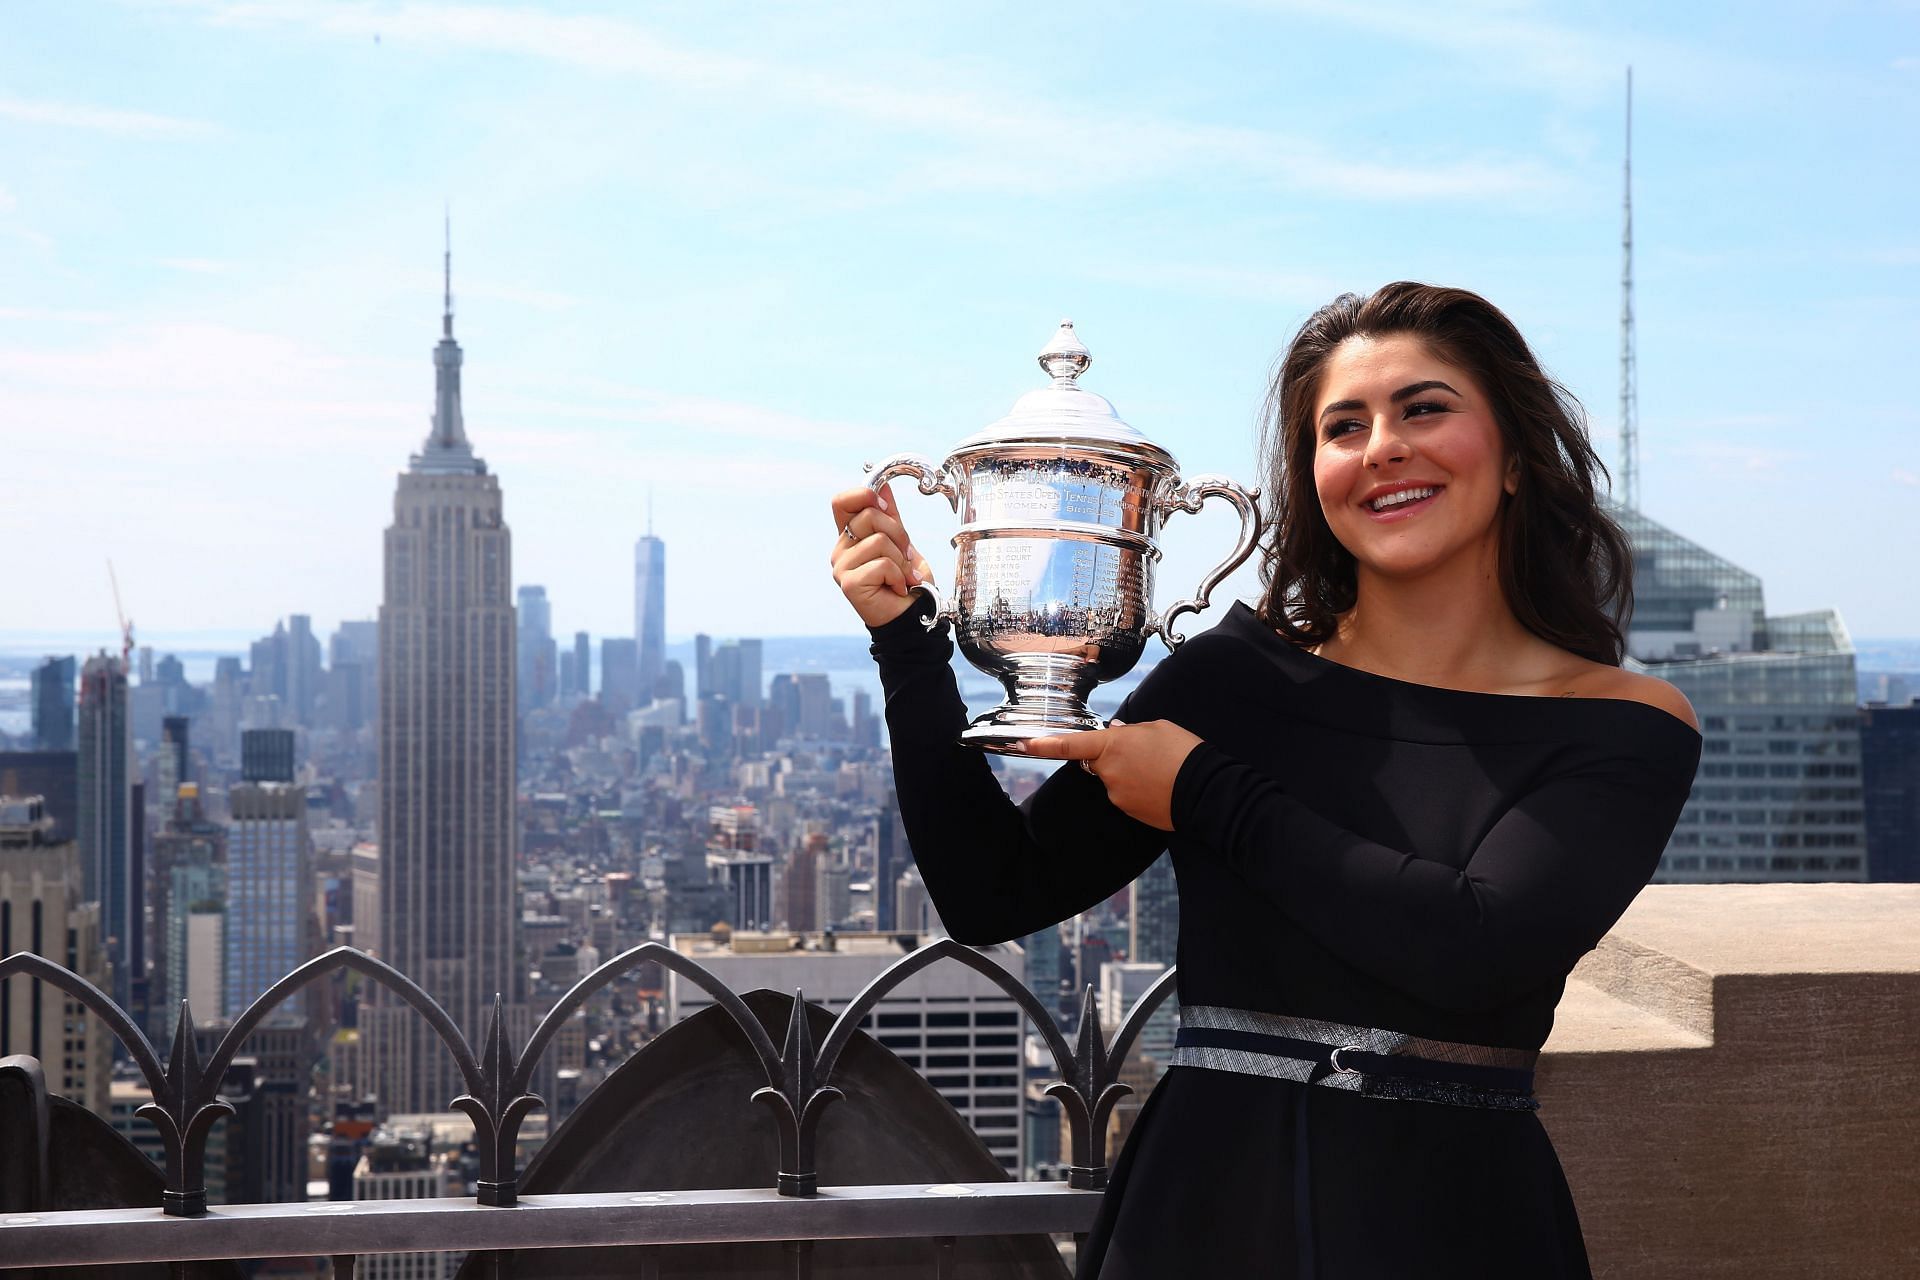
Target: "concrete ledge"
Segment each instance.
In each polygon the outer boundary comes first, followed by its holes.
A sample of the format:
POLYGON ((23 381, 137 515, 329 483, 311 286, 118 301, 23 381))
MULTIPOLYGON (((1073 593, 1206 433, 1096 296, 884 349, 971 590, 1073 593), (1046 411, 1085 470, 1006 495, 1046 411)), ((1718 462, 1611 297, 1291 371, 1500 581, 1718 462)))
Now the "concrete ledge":
POLYGON ((1597 1277, 1909 1277, 1920 1275, 1920 885, 1653 885, 1574 972, 1540 1068, 1541 1117, 1554 1138, 1578 1205, 1597 1277))
POLYGON ((1557 1010, 1555 1028, 1543 1052, 1550 1055, 1704 1049, 1712 1046, 1712 1038, 1584 981, 1570 981, 1557 1010))

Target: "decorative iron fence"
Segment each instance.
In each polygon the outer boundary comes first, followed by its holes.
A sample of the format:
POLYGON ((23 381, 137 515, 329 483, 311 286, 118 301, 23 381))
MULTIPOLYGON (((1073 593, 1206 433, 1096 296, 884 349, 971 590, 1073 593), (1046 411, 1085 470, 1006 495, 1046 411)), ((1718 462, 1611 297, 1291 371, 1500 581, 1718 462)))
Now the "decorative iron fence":
MULTIPOLYGON (((155 1124, 165 1156, 162 1208, 19 1213, 0 1218, 7 1260, 30 1266, 333 1254, 338 1272, 358 1253, 790 1240, 796 1275, 809 1274, 808 1240, 924 1236, 935 1239, 935 1274, 951 1274, 954 1237, 1019 1233, 1080 1234, 1087 1230, 1108 1174, 1107 1123, 1115 1104, 1132 1090, 1116 1076, 1148 1019, 1174 988, 1174 970, 1167 971, 1130 1009, 1110 1041, 1105 1040, 1091 986, 1086 989, 1074 1042, 1025 984, 980 952, 944 938, 906 955, 867 983, 815 1047, 800 991, 779 1047, 741 999, 704 966, 654 941, 629 949, 580 979, 543 1018, 521 1050, 512 1046, 499 1000, 478 1054, 443 1008, 420 986, 391 966, 354 948, 339 948, 311 960, 277 982, 239 1016, 204 1063, 196 1053, 191 1013, 183 1001, 166 1064, 131 1016, 86 979, 36 954, 18 953, 0 959, 0 982, 22 975, 62 990, 103 1021, 144 1077, 153 1099, 136 1113, 155 1124), (217 1095, 226 1070, 250 1034, 290 995, 343 968, 386 988, 426 1021, 454 1059, 465 1090, 450 1105, 473 1122, 479 1167, 476 1198, 226 1206, 209 1217, 204 1174, 207 1134, 233 1107, 217 1095), (651 962, 706 991, 743 1033, 767 1080, 749 1096, 772 1111, 780 1140, 771 1189, 545 1196, 520 1201, 516 1143, 522 1121, 545 1101, 528 1090, 534 1068, 565 1020, 606 985, 651 962), (1018 1005, 1050 1052, 1058 1078, 1044 1090, 1063 1106, 1071 1146, 1068 1182, 820 1188, 814 1140, 823 1111, 845 1095, 832 1084, 837 1062, 858 1028, 883 997, 923 970, 945 960, 965 965, 988 979, 1018 1005), (486 1211, 517 1207, 539 1211, 496 1216, 486 1211)), ((491 1270, 508 1267, 507 1254, 495 1253, 491 1270)))

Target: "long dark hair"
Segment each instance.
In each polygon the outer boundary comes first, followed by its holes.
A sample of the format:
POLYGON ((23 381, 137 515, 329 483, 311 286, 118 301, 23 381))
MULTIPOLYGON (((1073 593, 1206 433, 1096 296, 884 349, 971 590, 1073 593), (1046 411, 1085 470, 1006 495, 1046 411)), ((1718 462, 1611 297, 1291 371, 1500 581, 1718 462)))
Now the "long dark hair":
POLYGON ((1279 508, 1261 546, 1264 596, 1258 611, 1264 621, 1297 643, 1315 646, 1334 636, 1339 616, 1355 606, 1357 587, 1354 557, 1333 537, 1313 483, 1314 408, 1327 358, 1347 338, 1406 334, 1420 339, 1437 357, 1470 373, 1487 393, 1507 454, 1518 465, 1518 491, 1503 498, 1498 517, 1499 577, 1506 601, 1521 624, 1550 643, 1594 661, 1618 666, 1625 650, 1622 624, 1632 600, 1632 556, 1626 537, 1601 502, 1595 480, 1606 471, 1586 436, 1584 412, 1570 393, 1543 372, 1523 337, 1502 311, 1467 290, 1399 281, 1365 296, 1345 294, 1318 310, 1304 323, 1280 363, 1264 414, 1263 451, 1269 464, 1268 488, 1279 508))

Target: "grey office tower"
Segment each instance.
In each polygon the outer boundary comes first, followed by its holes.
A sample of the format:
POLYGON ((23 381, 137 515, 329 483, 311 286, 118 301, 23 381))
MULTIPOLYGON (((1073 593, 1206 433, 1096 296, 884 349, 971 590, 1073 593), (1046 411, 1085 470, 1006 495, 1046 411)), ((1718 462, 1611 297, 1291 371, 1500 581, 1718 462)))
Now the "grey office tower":
POLYGON ((665 579, 664 542, 653 535, 650 528, 635 544, 634 592, 635 624, 634 633, 637 649, 639 701, 644 703, 656 696, 665 665, 664 591, 665 579))
POLYGON ((136 876, 132 804, 127 668, 123 659, 102 653, 87 660, 82 671, 79 706, 77 820, 85 899, 101 903, 101 931, 111 969, 114 999, 124 1007, 130 1006, 132 980, 143 964, 143 888, 136 876))
POLYGON ((43 751, 72 751, 75 744, 75 661, 71 656, 50 657, 32 672, 32 729, 36 749, 43 751))
MULTIPOLYGON (((463 429, 460 377, 463 353, 455 340, 449 287, 442 337, 435 350, 436 398, 431 435, 397 482, 393 523, 385 535, 384 600, 380 611, 379 772, 379 912, 384 958, 425 988, 477 1046, 486 1034, 496 995, 506 1000, 511 1021, 522 1016, 517 954, 515 635, 510 538, 499 483, 473 451, 463 429)), ((384 999, 370 1014, 372 1082, 386 1111, 412 1113, 444 1110, 461 1087, 448 1055, 425 1023, 396 1000, 384 999)))

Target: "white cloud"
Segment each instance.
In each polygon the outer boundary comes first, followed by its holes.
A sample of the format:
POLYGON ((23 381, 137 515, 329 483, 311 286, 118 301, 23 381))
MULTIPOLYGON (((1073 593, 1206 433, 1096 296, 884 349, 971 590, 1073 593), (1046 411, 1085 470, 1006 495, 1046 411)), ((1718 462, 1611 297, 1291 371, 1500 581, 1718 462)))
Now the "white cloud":
POLYGON ((68 323, 99 324, 111 322, 114 318, 110 312, 38 307, 14 307, 0 306, 0 321, 12 321, 34 323, 68 323))
POLYGON ((1920 487, 1920 474, 1904 468, 1894 468, 1890 474, 1896 483, 1911 487, 1920 487))
MULTIPOLYGON (((782 445, 781 451, 751 450, 770 465, 791 467, 796 459, 825 450, 850 451, 879 448, 905 434, 905 428, 881 423, 859 423, 818 418, 777 406, 680 392, 638 388, 605 381, 588 381, 579 385, 586 399, 566 400, 493 394, 486 409, 493 420, 542 423, 524 433, 543 448, 584 456, 593 452, 641 450, 632 461, 652 470, 663 449, 684 449, 691 440, 719 438, 744 445, 782 445), (572 422, 579 426, 554 428, 555 422, 572 422)), ((518 439, 489 428, 487 438, 518 439)))
POLYGON ((0 228, 0 231, 13 236, 41 251, 49 251, 55 246, 51 236, 32 228, 15 226, 0 228))
POLYGON ((1727 441, 1694 441, 1669 446, 1659 451, 1666 456, 1696 460, 1707 465, 1708 470, 1722 471, 1735 468, 1752 473, 1777 473, 1807 457, 1805 451, 1727 441))
POLYGON ((184 258, 165 258, 157 260, 159 265, 171 270, 197 274, 224 274, 232 270, 232 264, 222 261, 204 258, 186 257, 184 258))
POLYGON ((226 326, 195 322, 172 322, 117 334, 104 345, 88 348, 0 348, 0 370, 16 383, 94 392, 139 391, 155 394, 198 394, 222 389, 267 391, 313 383, 340 370, 342 360, 277 334, 243 331, 226 326))
POLYGON ((1589 84, 1602 75, 1617 82, 1625 61, 1587 33, 1578 32, 1515 13, 1513 5, 1439 6, 1375 2, 1357 6, 1336 0, 1249 0, 1250 7, 1332 22, 1361 29, 1399 41, 1437 47, 1505 66, 1515 75, 1548 84, 1589 84))
POLYGON ((1890 65, 1894 70, 1902 72, 1920 72, 1920 56, 1901 56, 1893 59, 1890 65))
POLYGON ((1302 306, 1317 305, 1352 288, 1354 282, 1330 276, 1275 271, 1252 267, 1172 262, 1135 262, 1118 264, 1090 263, 1086 275, 1100 281, 1209 297, 1220 297, 1302 306))
POLYGON ((17 202, 14 196, 3 187, 0 187, 0 213, 10 212, 17 207, 17 202))
MULTIPOLYGON (((1640 68, 1635 89, 1652 88, 1663 96, 1711 103, 1741 92, 1761 76, 1776 86, 1799 72, 1791 66, 1758 63, 1720 48, 1686 45, 1657 37, 1642 26, 1615 33, 1558 23, 1540 17, 1536 6, 1523 0, 1467 0, 1445 6, 1397 0, 1239 0, 1244 7, 1305 18, 1354 29, 1382 39, 1440 50, 1471 66, 1492 84, 1523 85, 1564 97, 1586 99, 1623 93, 1626 67, 1640 68)), ((1458 66, 1444 67, 1449 74, 1458 74, 1458 66)))
POLYGON ((79 104, 9 98, 0 98, 0 117, 25 123, 151 138, 184 138, 212 132, 213 126, 205 122, 141 112, 79 104))
POLYGON ((582 301, 578 296, 555 290, 497 285, 481 282, 469 285, 463 284, 459 291, 460 296, 468 296, 509 303, 544 311, 566 310, 577 307, 582 301))
POLYGON ((1415 178, 1425 198, 1483 200, 1555 189, 1562 180, 1535 160, 1483 155, 1404 162, 1386 154, 1349 156, 1302 137, 1076 106, 997 87, 925 88, 867 82, 830 71, 679 47, 630 20, 456 4, 315 3, 311 0, 249 0, 202 6, 213 22, 231 25, 295 27, 326 36, 360 39, 377 32, 387 44, 537 58, 591 71, 640 77, 713 97, 819 108, 877 129, 930 135, 951 150, 926 151, 894 175, 872 174, 874 187, 895 192, 942 190, 1034 192, 1092 188, 1195 173, 1364 200, 1397 200, 1415 178))
POLYGON ((1745 433, 1757 430, 1798 427, 1802 420, 1789 413, 1770 411, 1749 411, 1705 415, 1689 418, 1681 422, 1658 422, 1653 425, 1661 433, 1677 437, 1700 431, 1732 431, 1745 433))

